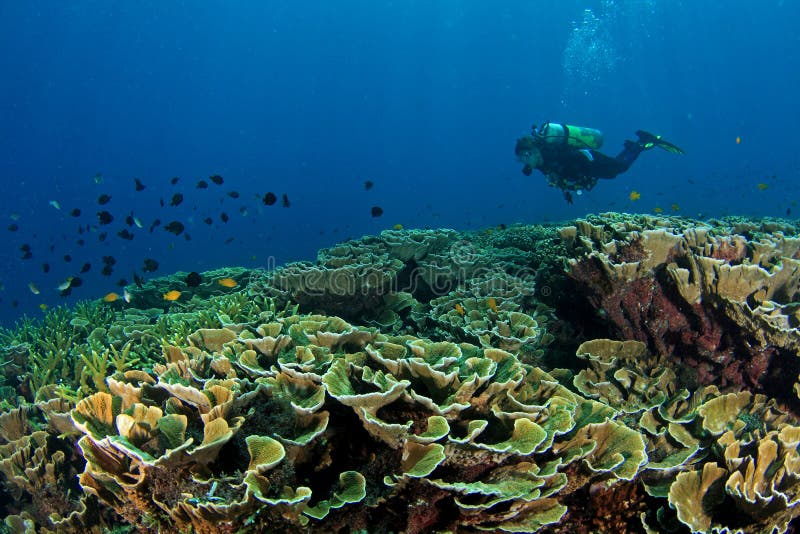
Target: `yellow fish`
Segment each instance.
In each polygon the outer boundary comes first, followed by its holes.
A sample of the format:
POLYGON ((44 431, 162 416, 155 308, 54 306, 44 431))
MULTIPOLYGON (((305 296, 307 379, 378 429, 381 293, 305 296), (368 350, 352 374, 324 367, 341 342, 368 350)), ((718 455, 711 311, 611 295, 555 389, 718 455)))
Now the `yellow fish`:
POLYGON ((108 303, 114 302, 119 299, 119 295, 114 292, 110 292, 103 297, 103 301, 104 301, 108 303))
POLYGON ((660 214, 663 213, 664 210, 663 209, 659 207, 655 207, 653 210, 656 214, 660 214))
POLYGON ((238 284, 234 279, 230 278, 225 278, 218 280, 217 283, 222 286, 228 288, 233 288, 237 286, 238 284))
POLYGON ((758 183, 757 186, 758 190, 762 190, 761 191, 768 189, 769 185, 765 183, 758 183))
POLYGON ((641 194, 638 192, 634 190, 629 194, 629 198, 631 201, 635 201, 640 199, 641 198, 641 194))
POLYGON ((163 299, 169 301, 174 301, 181 297, 181 292, 176 290, 172 290, 162 295, 163 299))
POLYGON ((672 203, 674 204, 671 204, 671 209, 676 212, 680 210, 680 206, 676 203, 672 203))
POLYGON ((395 224, 394 226, 393 224, 393 229, 396 230, 401 230, 403 229, 403 225, 401 224, 395 224))
POLYGON ((48 306, 49 307, 46 303, 43 303, 39 304, 39 307, 42 311, 47 310, 48 306))
POLYGON ((461 316, 463 317, 465 315, 465 311, 463 307, 460 303, 456 303, 454 307, 455 307, 456 312, 461 316))
POLYGON ((498 309, 497 304, 495 298, 491 297, 487 299, 487 304, 492 311, 496 313, 498 312, 498 309))

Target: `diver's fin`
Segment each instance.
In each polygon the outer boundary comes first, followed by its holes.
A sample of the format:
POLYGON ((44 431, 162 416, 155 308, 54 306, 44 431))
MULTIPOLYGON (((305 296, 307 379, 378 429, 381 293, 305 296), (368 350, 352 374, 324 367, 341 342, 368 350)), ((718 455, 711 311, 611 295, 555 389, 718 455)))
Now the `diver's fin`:
POLYGON ((683 154, 684 152, 681 148, 667 141, 662 139, 660 135, 655 135, 642 130, 637 130, 636 133, 639 139, 639 144, 645 149, 649 149, 653 147, 659 147, 671 153, 679 154, 683 154))

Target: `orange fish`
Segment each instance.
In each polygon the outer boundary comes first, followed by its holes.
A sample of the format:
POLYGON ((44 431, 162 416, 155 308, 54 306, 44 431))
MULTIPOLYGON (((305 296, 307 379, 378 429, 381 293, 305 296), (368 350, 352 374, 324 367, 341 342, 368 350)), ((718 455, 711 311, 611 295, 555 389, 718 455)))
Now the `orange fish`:
POLYGON ((495 298, 491 297, 487 299, 487 303, 489 307, 493 312, 497 313, 498 309, 497 304, 495 298))
POLYGON ((741 137, 739 136, 738 135, 735 139, 735 141, 737 145, 741 143, 741 137))
POLYGON ((635 201, 640 199, 641 198, 641 194, 638 192, 634 190, 629 194, 629 198, 631 201, 635 201))
POLYGON ((758 183, 757 185, 757 189, 762 191, 768 189, 769 185, 765 183, 758 183))
POLYGON ((455 305, 455 309, 459 315, 463 317, 465 315, 465 311, 463 307, 460 303, 456 303, 455 305))
POLYGON ((222 286, 228 288, 233 288, 237 286, 238 284, 234 279, 230 278, 225 278, 218 280, 217 283, 222 286))
POLYGON ((181 294, 181 292, 176 290, 172 290, 162 295, 163 299, 169 301, 174 301, 180 298, 181 294))
POLYGON ((114 292, 110 292, 103 297, 103 300, 108 303, 114 302, 119 299, 120 296, 116 293, 114 292))

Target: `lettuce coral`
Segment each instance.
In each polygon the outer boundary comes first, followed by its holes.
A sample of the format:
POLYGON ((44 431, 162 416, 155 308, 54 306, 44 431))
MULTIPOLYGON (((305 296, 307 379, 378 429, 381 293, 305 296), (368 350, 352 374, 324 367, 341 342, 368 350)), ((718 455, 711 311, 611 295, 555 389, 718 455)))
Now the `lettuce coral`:
POLYGON ((11 531, 342 532, 619 532, 654 531, 782 532, 795 528, 800 490, 800 426, 792 389, 798 372, 795 303, 800 242, 791 224, 734 220, 700 222, 679 218, 612 215, 576 221, 570 226, 500 228, 478 234, 448 230, 388 231, 323 250, 316 261, 291 264, 273 271, 224 270, 203 275, 204 283, 178 303, 164 304, 163 288, 183 287, 179 276, 151 280, 134 294, 134 305, 92 303, 46 315, 45 325, 26 321, 13 331, 0 331, 0 387, 9 397, 0 407, 0 508, 11 531), (212 281, 223 274, 239 284, 224 290, 212 281))

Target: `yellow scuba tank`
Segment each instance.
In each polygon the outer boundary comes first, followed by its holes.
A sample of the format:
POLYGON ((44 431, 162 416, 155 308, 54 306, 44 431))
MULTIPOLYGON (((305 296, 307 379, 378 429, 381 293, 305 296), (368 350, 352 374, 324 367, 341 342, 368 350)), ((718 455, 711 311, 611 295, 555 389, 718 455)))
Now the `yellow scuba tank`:
POLYGON ((548 122, 543 124, 537 132, 539 136, 546 144, 553 145, 565 144, 580 149, 599 149, 603 143, 603 134, 598 130, 590 128, 557 123, 548 122))

